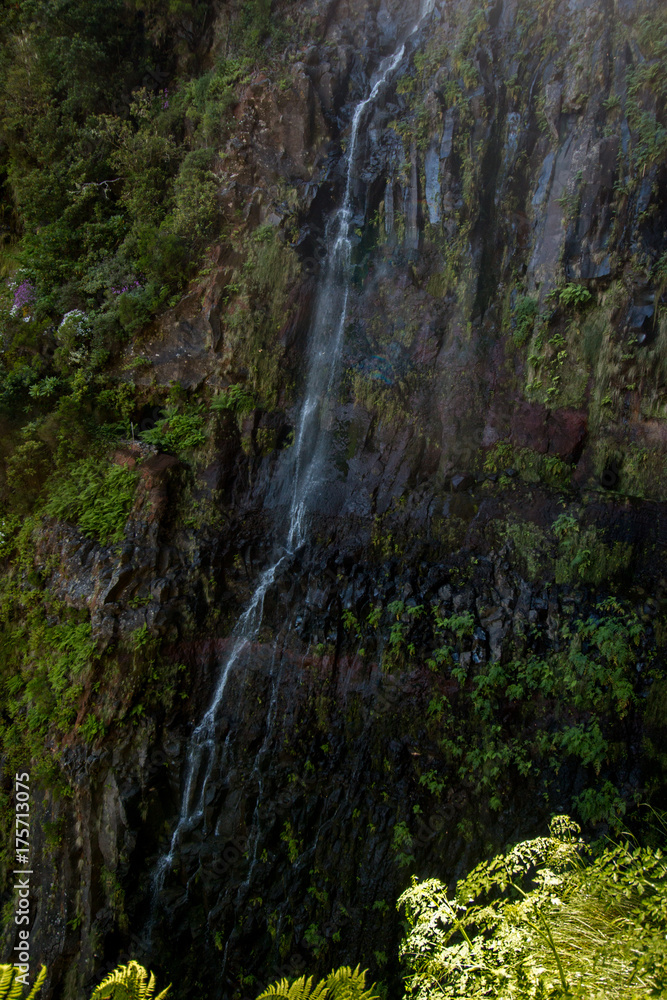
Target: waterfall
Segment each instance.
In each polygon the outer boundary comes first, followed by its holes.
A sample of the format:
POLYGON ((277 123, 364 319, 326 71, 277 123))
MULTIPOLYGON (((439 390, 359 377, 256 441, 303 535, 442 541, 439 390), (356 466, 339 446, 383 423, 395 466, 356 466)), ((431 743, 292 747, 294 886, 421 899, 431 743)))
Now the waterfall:
POLYGON ((307 540, 308 514, 313 497, 322 484, 328 441, 326 432, 327 414, 337 382, 350 292, 351 230, 354 198, 353 188, 359 133, 368 111, 400 65, 409 46, 434 8, 436 0, 420 0, 420 11, 414 27, 399 44, 396 51, 382 61, 372 78, 370 93, 356 107, 351 124, 346 157, 347 168, 344 194, 340 208, 332 215, 327 227, 328 253, 309 338, 309 361, 305 393, 299 416, 292 454, 294 463, 293 486, 284 554, 261 575, 249 605, 234 628, 232 648, 223 664, 209 708, 191 735, 187 751, 184 785, 178 822, 173 832, 168 852, 160 858, 153 871, 151 913, 148 929, 149 941, 152 934, 159 896, 184 834, 193 829, 204 817, 207 786, 218 759, 218 748, 215 737, 216 718, 231 671, 239 662, 250 643, 257 637, 262 621, 265 597, 283 563, 307 540))

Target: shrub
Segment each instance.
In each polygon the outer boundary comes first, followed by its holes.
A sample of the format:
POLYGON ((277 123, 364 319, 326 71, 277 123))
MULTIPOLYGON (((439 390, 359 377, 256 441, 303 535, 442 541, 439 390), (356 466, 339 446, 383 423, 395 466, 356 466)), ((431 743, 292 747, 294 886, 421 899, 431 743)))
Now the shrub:
POLYGON ((200 406, 181 412, 171 405, 163 411, 164 417, 155 423, 155 427, 142 432, 140 436, 142 440, 159 448, 176 454, 203 446, 206 442, 204 424, 200 406))
POLYGON ((194 150, 186 155, 174 183, 174 206, 170 222, 176 235, 194 250, 200 250, 212 236, 218 209, 216 197, 219 186, 211 169, 215 153, 214 149, 206 148, 194 150))
POLYGON ((480 865, 458 883, 452 897, 437 879, 416 882, 399 898, 398 905, 405 912, 407 935, 399 950, 407 969, 406 996, 415 1000, 450 1000, 491 995, 497 1000, 534 1000, 560 997, 581 1000, 627 1000, 663 995, 667 979, 667 860, 660 849, 638 846, 629 835, 617 844, 596 844, 589 850, 578 837, 580 829, 566 816, 552 819, 549 836, 521 843, 508 852, 480 865))

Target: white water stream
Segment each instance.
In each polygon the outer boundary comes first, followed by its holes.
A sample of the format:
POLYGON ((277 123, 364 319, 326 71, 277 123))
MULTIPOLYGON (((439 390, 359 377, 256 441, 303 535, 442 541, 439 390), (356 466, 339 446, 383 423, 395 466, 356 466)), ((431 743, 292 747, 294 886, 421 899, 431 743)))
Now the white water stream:
POLYGON ((219 748, 215 738, 216 720, 230 673, 258 634, 262 621, 265 598, 283 562, 307 540, 308 514, 314 494, 322 486, 328 439, 325 429, 329 407, 336 387, 350 292, 351 227, 353 216, 353 190, 359 134, 368 109, 373 105, 402 62, 408 46, 434 8, 436 0, 421 0, 419 16, 412 30, 400 43, 394 53, 383 60, 373 77, 370 94, 356 106, 351 125, 347 151, 346 185, 341 207, 333 215, 327 228, 330 247, 309 338, 309 364, 305 394, 298 421, 294 447, 294 483, 284 555, 262 573, 249 605, 234 629, 232 649, 222 667, 209 707, 191 736, 187 750, 184 785, 178 822, 173 832, 168 852, 160 858, 153 871, 151 916, 148 929, 149 939, 152 933, 158 901, 167 873, 171 870, 184 834, 193 829, 204 817, 207 787, 218 760, 219 748))

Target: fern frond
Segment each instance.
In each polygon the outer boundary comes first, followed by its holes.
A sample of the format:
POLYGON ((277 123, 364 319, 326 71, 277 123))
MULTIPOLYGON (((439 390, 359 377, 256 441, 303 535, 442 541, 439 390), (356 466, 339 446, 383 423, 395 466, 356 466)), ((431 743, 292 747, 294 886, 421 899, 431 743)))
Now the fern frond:
POLYGON ((14 974, 7 996, 7 1000, 18 1000, 22 997, 23 989, 22 984, 18 978, 18 972, 15 966, 12 970, 14 974))
MULTIPOLYGON (((91 996, 91 1000, 135 1000, 152 1000, 156 984, 154 973, 149 974, 147 970, 137 962, 133 960, 126 966, 119 966, 100 983, 91 996)), ((154 1000, 163 1000, 170 988, 168 985, 154 1000)))
POLYGON ((14 981, 15 970, 12 965, 4 965, 0 965, 0 1000, 6 1000, 14 981))
POLYGON ((257 1000, 265 1000, 265 998, 274 997, 289 997, 290 984, 288 979, 284 978, 269 985, 264 992, 260 994, 257 1000))
POLYGON ((327 989, 324 980, 318 983, 313 988, 313 977, 302 976, 290 984, 286 978, 276 982, 267 988, 256 1000, 263 1000, 274 997, 283 997, 287 1000, 326 1000, 327 989))
POLYGON ((374 985, 365 991, 366 970, 360 971, 359 965, 353 970, 349 967, 341 967, 331 972, 324 982, 329 993, 327 1000, 378 1000, 378 996, 373 992, 374 985))
MULTIPOLYGON (((13 965, 0 964, 0 1000, 21 1000, 23 992, 22 984, 18 978, 18 969, 13 965)), ((42 966, 40 971, 30 992, 24 1000, 34 1000, 43 983, 46 976, 46 967, 42 966)))
POLYGON ((35 1000, 35 998, 42 986, 46 977, 47 971, 46 966, 42 965, 40 971, 26 1000, 35 1000))

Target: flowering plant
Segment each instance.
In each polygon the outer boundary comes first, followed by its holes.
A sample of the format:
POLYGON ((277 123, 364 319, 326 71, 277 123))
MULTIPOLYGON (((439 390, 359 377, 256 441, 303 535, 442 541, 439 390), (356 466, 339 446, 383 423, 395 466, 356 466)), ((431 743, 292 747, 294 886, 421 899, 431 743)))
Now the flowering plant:
POLYGON ((30 308, 36 297, 35 289, 29 279, 25 279, 19 284, 14 286, 14 297, 13 304, 10 310, 10 315, 14 317, 20 316, 26 321, 30 321, 30 308))

